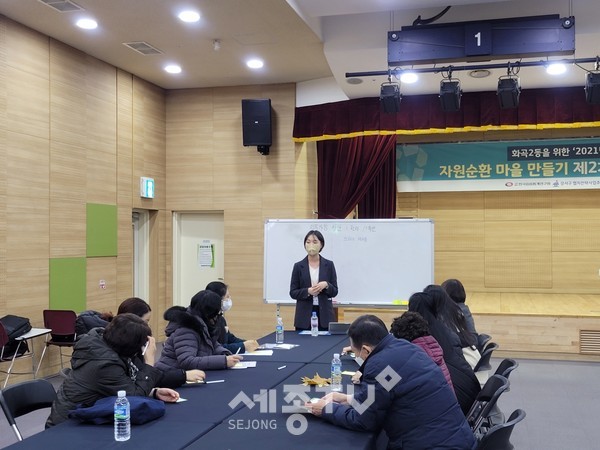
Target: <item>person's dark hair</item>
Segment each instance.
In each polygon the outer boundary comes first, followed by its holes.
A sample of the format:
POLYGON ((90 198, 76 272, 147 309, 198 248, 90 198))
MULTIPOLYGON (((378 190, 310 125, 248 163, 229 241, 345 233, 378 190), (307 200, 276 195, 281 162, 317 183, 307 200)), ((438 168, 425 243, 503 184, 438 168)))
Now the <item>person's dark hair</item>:
POLYGON ((222 298, 226 295, 228 288, 228 286, 224 283, 220 281, 215 281, 208 283, 208 284, 205 289, 209 291, 211 291, 217 294, 222 298))
POLYGON ((441 287, 445 290, 453 301, 457 303, 465 303, 466 295, 464 287, 461 282, 457 279, 448 279, 442 283, 441 287))
POLYGON ((437 285, 429 285, 423 291, 430 295, 433 301, 433 307, 437 318, 444 323, 453 331, 457 333, 461 339, 461 343, 463 347, 476 345, 476 340, 472 333, 468 331, 465 318, 457 303, 455 303, 441 286, 437 285))
POLYGON ((118 315, 122 314, 127 313, 135 314, 136 316, 141 317, 151 311, 150 305, 142 299, 137 297, 132 297, 123 301, 120 305, 117 313, 118 315))
POLYGON ((221 314, 222 302, 221 296, 209 290, 202 290, 193 296, 191 300, 190 306, 192 313, 198 315, 211 329, 211 324, 214 328, 214 320, 221 314))
POLYGON ((378 317, 374 315, 363 315, 354 320, 354 321, 350 326, 347 333, 353 345, 357 348, 367 345, 375 346, 379 344, 381 340, 385 338, 389 333, 383 321, 378 317))
POLYGON ((310 230, 306 235, 303 242, 305 245, 307 238, 308 240, 309 236, 314 235, 321 243, 321 249, 318 251, 321 252, 325 245, 325 240, 321 232, 317 230, 310 230))
POLYGON ((119 356, 133 358, 136 354, 141 353, 142 348, 152 334, 150 327, 141 317, 131 313, 123 313, 114 317, 104 330, 103 339, 119 356))
POLYGON ((429 327, 427 322, 418 312, 406 311, 403 315, 394 319, 391 326, 390 331, 396 338, 403 339, 411 342, 417 338, 430 335, 429 327))

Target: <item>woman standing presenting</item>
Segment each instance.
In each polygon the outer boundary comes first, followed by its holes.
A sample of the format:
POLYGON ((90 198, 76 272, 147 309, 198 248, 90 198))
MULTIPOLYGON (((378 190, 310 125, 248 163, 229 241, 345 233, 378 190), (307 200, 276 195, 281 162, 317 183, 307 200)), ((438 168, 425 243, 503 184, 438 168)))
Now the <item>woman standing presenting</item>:
POLYGON ((303 241, 308 256, 294 264, 290 284, 290 296, 297 301, 295 313, 294 325, 297 330, 310 330, 310 320, 312 312, 316 312, 319 319, 319 330, 327 330, 329 323, 334 319, 333 307, 331 298, 335 297, 338 292, 336 270, 333 262, 320 256, 320 252, 324 248, 325 242, 323 235, 318 230, 310 230, 303 241))

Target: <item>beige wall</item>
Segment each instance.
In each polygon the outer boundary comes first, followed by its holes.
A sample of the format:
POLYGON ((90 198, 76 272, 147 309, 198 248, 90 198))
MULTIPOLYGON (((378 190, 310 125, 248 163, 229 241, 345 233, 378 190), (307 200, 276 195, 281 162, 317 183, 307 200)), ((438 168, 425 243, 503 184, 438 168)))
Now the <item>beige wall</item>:
MULTIPOLYGON (((461 279, 469 292, 502 292, 587 293, 600 294, 600 190, 589 190, 486 192, 397 193, 397 216, 410 216, 435 219, 435 279, 438 284, 448 278, 461 279)), ((429 142, 442 139, 463 140, 494 140, 596 136, 600 135, 600 130, 594 129, 553 130, 518 132, 463 134, 459 136, 423 136, 410 142, 429 142)))
MULTIPOLYGON (((235 301, 234 307, 227 314, 229 325, 236 334, 244 338, 257 338, 271 331, 275 322, 275 306, 263 304, 263 246, 264 224, 265 219, 306 217, 309 210, 315 209, 313 201, 315 195, 316 175, 312 162, 316 161, 315 150, 294 144, 291 139, 295 104, 295 86, 291 84, 279 85, 201 89, 169 91, 166 96, 167 120, 167 201, 169 212, 223 211, 225 232, 225 280, 235 301), (242 147, 241 112, 242 98, 271 98, 273 113, 273 143, 269 156, 260 155, 254 147, 242 147)), ((287 325, 291 327, 291 308, 284 308, 283 315, 287 325)), ((172 293, 167 292, 168 304, 172 293)))
MULTIPOLYGON (((42 310, 49 307, 49 257, 86 257, 86 203, 116 204, 118 208, 118 253, 117 257, 87 258, 87 308, 116 312, 117 305, 132 293, 131 269, 132 253, 131 208, 155 209, 156 222, 153 237, 153 256, 155 276, 152 281, 150 302, 157 311, 166 293, 166 219, 165 111, 164 92, 155 86, 0 16, 0 316, 9 313, 29 317, 34 326, 43 326, 42 310), (143 202, 137 192, 140 175, 154 177, 157 182, 157 199, 143 202), (97 282, 106 279, 106 289, 100 289, 97 282)), ((56 350, 51 348, 41 374, 55 372, 58 361, 56 350)), ((156 315, 153 324, 159 326, 156 315)), ((38 350, 42 343, 35 342, 38 350)))

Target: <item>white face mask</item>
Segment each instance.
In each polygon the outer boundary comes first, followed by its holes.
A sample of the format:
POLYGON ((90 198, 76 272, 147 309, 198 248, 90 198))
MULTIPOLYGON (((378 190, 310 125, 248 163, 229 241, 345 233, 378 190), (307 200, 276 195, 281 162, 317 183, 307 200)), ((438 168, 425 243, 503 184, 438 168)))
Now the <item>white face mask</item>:
POLYGON ((231 309, 232 305, 232 300, 230 297, 222 302, 222 311, 225 312, 231 309))

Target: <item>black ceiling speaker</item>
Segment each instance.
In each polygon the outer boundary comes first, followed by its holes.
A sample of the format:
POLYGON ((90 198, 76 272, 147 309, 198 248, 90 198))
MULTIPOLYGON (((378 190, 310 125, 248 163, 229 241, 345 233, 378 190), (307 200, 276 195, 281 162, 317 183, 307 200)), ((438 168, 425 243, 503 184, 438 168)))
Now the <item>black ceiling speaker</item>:
POLYGON ((271 99, 242 99, 242 120, 243 146, 256 146, 259 153, 268 156, 270 147, 272 143, 271 116, 271 99))
POLYGON ((380 102, 383 112, 388 113, 396 113, 400 111, 400 105, 401 99, 400 88, 398 84, 394 83, 388 84, 382 84, 380 94, 380 102))
POLYGON ((589 72, 586 76, 585 89, 586 101, 590 104, 596 105, 600 104, 600 72, 589 72))
POLYGON ((503 77, 499 78, 498 82, 497 95, 500 108, 504 109, 517 108, 519 105, 519 99, 521 91, 519 77, 503 77))
POLYGON ((455 79, 445 79, 440 82, 440 91, 439 96, 442 110, 445 112, 454 112, 460 110, 460 102, 462 94, 462 91, 460 87, 460 81, 455 79))

